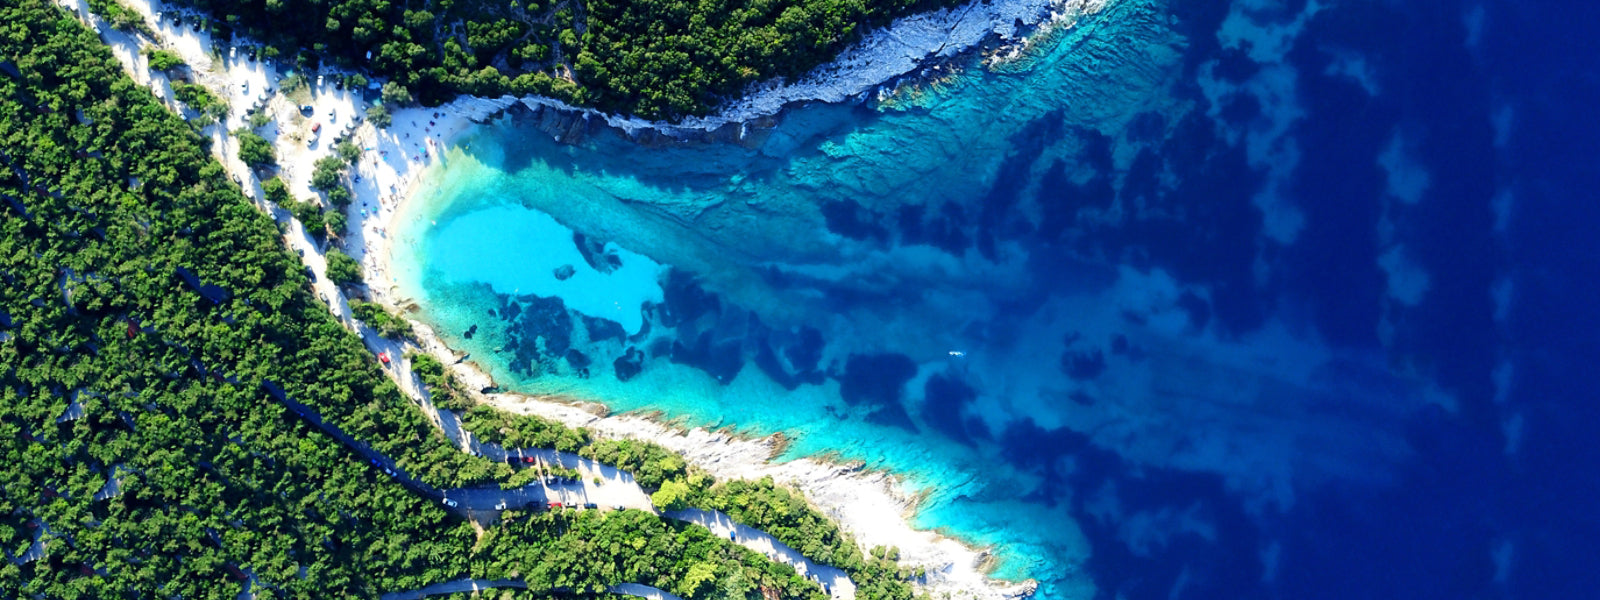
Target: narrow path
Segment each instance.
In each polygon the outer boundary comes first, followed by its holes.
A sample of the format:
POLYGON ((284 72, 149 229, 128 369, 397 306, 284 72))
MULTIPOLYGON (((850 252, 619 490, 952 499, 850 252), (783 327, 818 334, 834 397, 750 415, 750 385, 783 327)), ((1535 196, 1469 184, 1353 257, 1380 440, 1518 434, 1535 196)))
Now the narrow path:
POLYGON ((380 600, 419 600, 428 596, 480 591, 485 589, 504 588, 517 588, 526 589, 527 585, 520 580, 461 579, 452 581, 434 584, 414 590, 385 593, 379 596, 380 600))
MULTIPOLYGON (((463 579, 435 584, 414 590, 387 593, 380 595, 380 600, 418 600, 430 596, 457 593, 468 593, 497 588, 513 588, 528 589, 526 583, 520 580, 463 579)), ((622 583, 610 587, 607 591, 617 594, 637 597, 649 600, 682 600, 681 598, 658 588, 636 583, 622 583)))
POLYGON ((681 598, 658 588, 635 583, 621 583, 608 588, 608 591, 618 594, 633 596, 650 600, 682 600, 681 598))
POLYGON ((656 513, 648 494, 637 483, 633 475, 614 466, 601 463, 572 453, 543 448, 507 449, 496 444, 479 441, 476 437, 462 428, 458 416, 451 411, 436 411, 436 421, 465 451, 496 461, 507 462, 521 468, 542 464, 576 470, 580 475, 577 482, 555 484, 539 482, 548 497, 565 499, 576 498, 578 503, 594 503, 606 509, 631 508, 656 513), (525 462, 531 457, 532 463, 525 462))
POLYGON ((718 536, 728 538, 744 547, 763 554, 775 561, 793 566, 799 574, 822 585, 825 592, 835 599, 847 600, 855 598, 855 586, 846 573, 838 568, 813 562, 794 549, 782 543, 766 532, 738 523, 723 512, 691 508, 666 512, 663 516, 704 526, 718 536))

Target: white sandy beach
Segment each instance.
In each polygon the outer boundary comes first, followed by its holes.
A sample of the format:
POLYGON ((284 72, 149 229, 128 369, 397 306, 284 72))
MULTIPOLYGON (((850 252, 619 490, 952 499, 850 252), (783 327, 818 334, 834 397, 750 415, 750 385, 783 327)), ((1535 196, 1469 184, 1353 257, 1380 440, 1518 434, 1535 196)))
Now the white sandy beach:
MULTIPOLYGON (((997 35, 1017 42, 1015 26, 1067 22, 1099 8, 1105 0, 995 0, 903 19, 847 51, 840 60, 796 82, 770 82, 716 116, 670 125, 573 109, 544 98, 465 98, 438 108, 413 107, 393 111, 393 126, 381 130, 362 122, 349 139, 364 152, 350 172, 354 199, 348 210, 349 227, 339 246, 362 263, 372 298, 392 306, 401 300, 393 295, 388 230, 425 172, 458 137, 478 122, 517 102, 558 107, 600 117, 622 129, 656 128, 665 131, 712 128, 776 113, 790 103, 809 100, 840 101, 863 94, 912 71, 930 57, 948 57, 997 35)), ((746 439, 703 429, 681 430, 640 415, 605 415, 603 407, 560 399, 535 398, 513 394, 491 394, 479 399, 507 410, 555 419, 568 425, 586 427, 602 436, 651 440, 678 452, 716 477, 725 479, 770 477, 797 488, 866 546, 898 546, 903 564, 925 567, 928 575, 921 588, 936 597, 993 599, 1026 596, 1033 585, 990 580, 981 570, 988 553, 910 524, 917 500, 895 476, 812 459, 777 464, 769 461, 780 443, 777 439, 746 439)), ((155 17, 168 9, 156 0, 125 0, 156 27, 158 40, 144 40, 111 30, 89 14, 84 0, 57 0, 95 25, 137 81, 149 85, 171 105, 171 90, 164 75, 151 72, 139 49, 148 42, 178 52, 192 68, 193 79, 227 99, 232 109, 224 122, 207 128, 215 152, 262 208, 289 225, 285 240, 317 275, 314 285, 334 313, 362 335, 368 347, 393 359, 388 371, 407 393, 427 405, 426 397, 402 357, 406 348, 352 322, 343 294, 326 279, 323 251, 284 210, 263 203, 259 182, 238 158, 238 145, 227 132, 245 126, 246 109, 262 105, 276 121, 262 132, 277 147, 278 172, 299 199, 316 198, 309 185, 315 161, 333 153, 333 138, 367 108, 358 91, 341 90, 309 73, 311 117, 278 91, 281 75, 270 66, 225 51, 214 55, 209 35, 155 17), (311 127, 320 122, 322 131, 316 143, 306 143, 311 127)), ((456 355, 419 323, 423 349, 452 364, 456 355)), ((468 362, 455 367, 469 390, 493 385, 489 378, 468 362)))

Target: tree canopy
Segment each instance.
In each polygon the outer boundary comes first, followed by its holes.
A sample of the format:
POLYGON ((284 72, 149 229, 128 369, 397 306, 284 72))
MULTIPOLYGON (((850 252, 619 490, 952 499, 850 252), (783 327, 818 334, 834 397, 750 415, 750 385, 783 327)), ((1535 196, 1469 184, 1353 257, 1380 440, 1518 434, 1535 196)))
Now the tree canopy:
POLYGON ((243 162, 254 167, 269 165, 276 163, 276 151, 270 142, 263 137, 251 131, 244 131, 237 135, 239 147, 238 155, 243 162))
POLYGON ((562 0, 407 2, 380 0, 177 0, 181 4, 209 11, 214 32, 224 38, 237 31, 266 44, 276 54, 308 67, 328 63, 389 78, 382 95, 385 103, 404 103, 414 96, 429 105, 460 95, 541 94, 614 112, 669 119, 704 114, 754 83, 776 77, 796 77, 825 62, 865 32, 914 11, 953 5, 960 0, 592 0, 581 4, 562 0))

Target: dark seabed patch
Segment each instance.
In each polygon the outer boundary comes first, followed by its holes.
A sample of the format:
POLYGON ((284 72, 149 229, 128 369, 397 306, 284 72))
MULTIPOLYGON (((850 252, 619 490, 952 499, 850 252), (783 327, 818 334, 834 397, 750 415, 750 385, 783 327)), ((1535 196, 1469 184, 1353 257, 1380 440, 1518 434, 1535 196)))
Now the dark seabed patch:
POLYGON ((1536 18, 1492 3, 1450 2, 1414 6, 1354 2, 1122 0, 1088 21, 1041 64, 1012 73, 976 73, 903 108, 811 106, 787 112, 757 151, 711 144, 641 150, 622 138, 599 133, 583 147, 541 146, 550 157, 512 147, 501 165, 573 185, 536 185, 514 201, 552 214, 574 229, 577 271, 625 269, 619 245, 666 264, 639 328, 578 311, 560 299, 501 293, 473 311, 497 318, 476 335, 520 376, 639 399, 627 408, 669 407, 710 423, 783 429, 804 452, 833 452, 927 476, 929 524, 999 546, 1004 574, 1040 578, 1042 598, 1063 597, 1089 577, 1101 598, 1340 598, 1582 597, 1594 588, 1600 521, 1570 497, 1595 497, 1600 453, 1583 437, 1600 417, 1592 383, 1574 376, 1600 361, 1600 323, 1591 305, 1600 272, 1589 231, 1600 217, 1582 195, 1599 187, 1600 139, 1593 112, 1562 126, 1566 94, 1594 105, 1593 37, 1542 35, 1536 18), (591 219, 568 194, 626 217, 627 227, 591 219))

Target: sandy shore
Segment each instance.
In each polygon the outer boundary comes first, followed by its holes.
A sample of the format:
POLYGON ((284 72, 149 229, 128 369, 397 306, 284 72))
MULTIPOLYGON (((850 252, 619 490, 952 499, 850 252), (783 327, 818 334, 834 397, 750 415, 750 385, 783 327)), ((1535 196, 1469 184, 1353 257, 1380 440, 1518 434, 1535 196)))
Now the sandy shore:
MULTIPOLYGON (((389 261, 393 241, 387 232, 426 172, 461 133, 514 103, 554 106, 598 117, 621 129, 706 130, 775 113, 799 101, 840 101, 859 96, 912 71, 929 58, 952 56, 996 35, 1019 43, 1017 25, 1032 26, 1068 21, 1099 8, 1105 0, 997 0, 905 18, 847 51, 840 60, 795 82, 770 82, 716 116, 670 125, 574 109, 544 98, 465 98, 439 108, 409 108, 393 111, 393 126, 380 130, 364 122, 351 128, 368 106, 359 91, 342 90, 311 73, 309 93, 293 102, 278 91, 283 75, 265 64, 215 50, 209 35, 156 18, 170 9, 156 0, 124 0, 154 23, 158 39, 147 40, 110 30, 88 13, 84 0, 57 0, 98 28, 136 80, 166 99, 173 97, 165 75, 151 72, 139 49, 150 43, 178 52, 192 67, 190 77, 227 99, 232 109, 224 121, 206 129, 216 153, 251 196, 261 202, 260 182, 237 157, 237 144, 227 132, 245 126, 246 109, 257 106, 274 117, 275 123, 261 132, 278 150, 278 172, 299 199, 318 197, 309 187, 315 161, 333 153, 333 137, 344 129, 363 154, 350 171, 352 197, 346 235, 336 243, 362 264, 372 297, 395 305, 389 261), (302 102, 312 108, 309 117, 301 111, 302 102)), ((903 564, 924 567, 928 575, 921 587, 935 597, 998 599, 1029 595, 1033 584, 995 581, 983 575, 987 552, 911 525, 917 501, 904 482, 891 475, 813 459, 770 463, 782 442, 776 438, 750 439, 702 429, 683 430, 642 415, 607 415, 603 406, 561 398, 536 398, 513 394, 491 394, 479 399, 506 410, 543 416, 605 436, 651 440, 675 451, 722 479, 773 477, 797 488, 866 546, 898 546, 903 564)), ((261 205, 289 228, 285 239, 317 275, 314 286, 330 307, 374 349, 398 359, 404 348, 353 323, 342 293, 325 278, 324 249, 280 208, 261 205)), ((425 325, 419 327, 422 348, 452 364, 456 357, 425 325)), ((469 362, 454 366, 469 390, 486 388, 494 383, 469 362)), ((401 359, 389 372, 413 397, 423 394, 401 359)))

